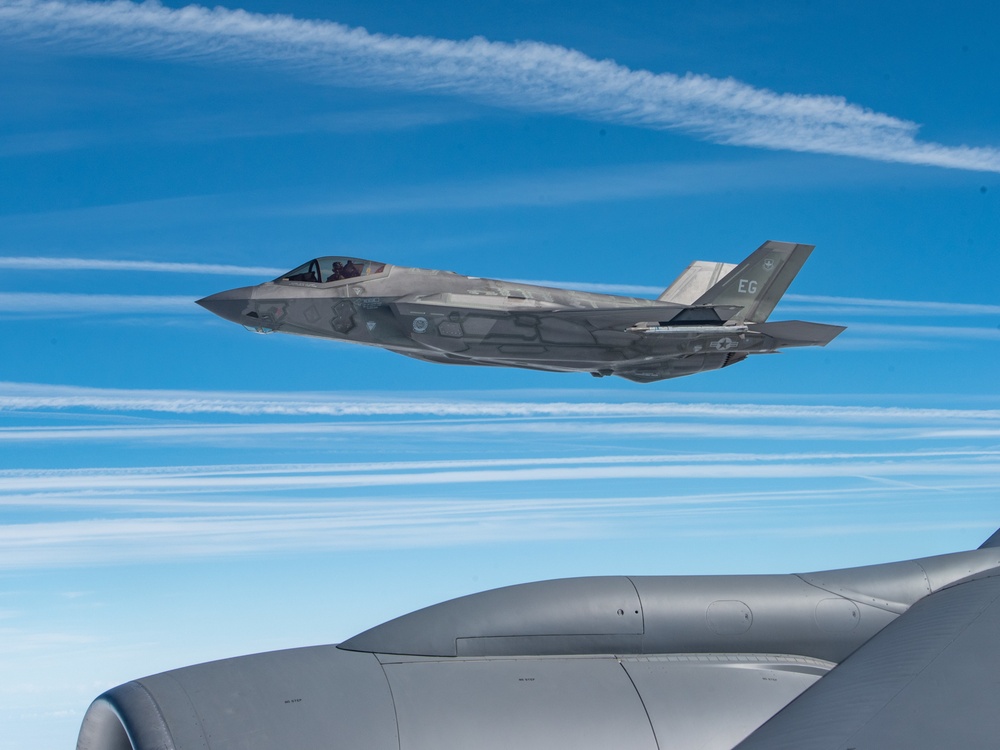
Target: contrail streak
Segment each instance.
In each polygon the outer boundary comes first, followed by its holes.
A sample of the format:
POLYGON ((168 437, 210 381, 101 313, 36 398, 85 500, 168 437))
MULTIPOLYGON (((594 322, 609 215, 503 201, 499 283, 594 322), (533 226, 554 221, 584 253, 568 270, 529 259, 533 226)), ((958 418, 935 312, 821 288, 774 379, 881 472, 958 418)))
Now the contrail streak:
POLYGON ((887 161, 1000 173, 1000 148, 952 146, 916 140, 918 124, 862 107, 835 96, 776 93, 732 79, 634 70, 609 60, 596 60, 578 51, 539 42, 499 43, 478 37, 463 41, 378 34, 332 22, 196 6, 174 9, 151 2, 70 3, 63 0, 0 0, 0 36, 23 43, 42 43, 78 53, 278 68, 320 84, 446 94, 513 109, 569 115, 591 120, 653 129, 682 131, 715 143, 783 150, 844 155, 887 161))
POLYGON ((19 270, 49 270, 58 271, 75 270, 121 272, 170 273, 199 275, 254 276, 275 277, 286 270, 272 267, 217 264, 103 259, 90 259, 70 257, 35 256, 9 256, 0 258, 0 268, 19 270))

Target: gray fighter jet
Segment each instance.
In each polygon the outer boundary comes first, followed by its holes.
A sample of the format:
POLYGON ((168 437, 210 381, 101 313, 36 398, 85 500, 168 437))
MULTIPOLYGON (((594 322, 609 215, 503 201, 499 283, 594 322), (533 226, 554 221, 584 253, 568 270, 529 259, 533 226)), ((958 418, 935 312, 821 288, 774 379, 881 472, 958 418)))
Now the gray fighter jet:
POLYGON ((268 283, 221 292, 197 301, 200 305, 223 318, 260 332, 280 332, 329 338, 382 347, 407 356, 435 363, 516 367, 561 372, 588 372, 597 377, 616 375, 638 382, 649 382, 721 368, 741 361, 751 354, 772 353, 782 347, 824 345, 843 331, 844 327, 797 321, 765 322, 814 246, 768 241, 740 264, 694 261, 657 300, 574 291, 458 275, 451 272, 403 267, 354 257, 319 257, 268 283))
POLYGON ((83 719, 77 750, 469 750, 607 750, 611 748, 721 750, 995 749, 1000 734, 1000 530, 976 550, 895 563, 795 575, 569 578, 503 588, 438 604, 379 625, 340 644, 258 654, 193 666, 131 681, 97 697, 83 719))

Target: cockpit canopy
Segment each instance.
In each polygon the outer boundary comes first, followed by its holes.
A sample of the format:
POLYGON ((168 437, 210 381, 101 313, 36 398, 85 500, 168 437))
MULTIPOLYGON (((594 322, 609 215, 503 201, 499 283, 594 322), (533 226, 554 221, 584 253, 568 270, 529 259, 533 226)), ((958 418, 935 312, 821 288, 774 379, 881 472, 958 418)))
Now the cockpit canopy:
POLYGON ((349 280, 353 278, 366 277, 384 273, 388 264, 353 257, 341 256, 328 256, 311 260, 274 280, 277 282, 290 281, 312 283, 328 283, 349 280))

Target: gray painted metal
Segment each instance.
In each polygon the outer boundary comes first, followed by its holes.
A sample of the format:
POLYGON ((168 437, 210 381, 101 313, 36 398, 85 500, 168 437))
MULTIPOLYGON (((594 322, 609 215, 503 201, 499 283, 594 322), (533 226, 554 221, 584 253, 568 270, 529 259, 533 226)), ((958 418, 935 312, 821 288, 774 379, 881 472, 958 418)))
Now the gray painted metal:
POLYGON ((398 748, 393 703, 382 668, 374 655, 347 652, 328 646, 265 653, 198 665, 143 678, 112 689, 97 699, 85 717, 77 746, 79 750, 218 750, 226 747, 253 750, 356 748, 398 748), (131 745, 121 743, 122 726, 131 745))
POLYGON ((797 657, 756 654, 699 654, 624 658, 621 662, 641 696, 660 748, 731 748, 762 724, 762 717, 773 715, 832 668, 832 663, 797 657))
POLYGON ((998 530, 981 545, 980 548, 981 549, 992 547, 1000 547, 1000 530, 998 530))
POLYGON ((643 619, 638 594, 629 578, 610 577, 555 580, 502 588, 449 601, 395 619, 356 636, 341 644, 341 648, 370 652, 427 656, 557 654, 635 652, 638 648, 643 630, 643 619))
POLYGON ((1000 566, 1000 548, 987 548, 905 562, 796 575, 635 577, 562 579, 507 587, 455 599, 396 618, 345 641, 341 649, 421 656, 494 656, 601 653, 640 654, 723 652, 790 653, 838 662, 847 656, 920 598, 968 575, 1000 566))
POLYGON ((996 711, 1000 688, 1000 577, 994 573, 948 587, 915 604, 910 611, 886 628, 739 746, 739 750, 866 750, 874 748, 993 750, 1000 742, 1000 712, 996 711))
POLYGON ((613 658, 567 659, 563 658, 498 660, 464 659, 450 661, 392 663, 385 668, 395 698, 401 750, 439 750, 443 748, 475 748, 479 750, 506 750, 510 748, 601 748, 622 747, 655 750, 657 746, 641 700, 623 667, 613 658))
POLYGON ((77 750, 283 750, 287 748, 395 749, 526 748, 574 747, 580 750, 604 750, 608 747, 730 749, 783 748, 939 747, 951 738, 960 747, 993 747, 1000 725, 995 711, 1000 623, 1000 546, 985 546, 976 550, 897 563, 797 575, 579 578, 513 586, 453 600, 406 615, 335 645, 261 654, 184 668, 126 683, 97 698, 85 714, 77 750))
POLYGON ((225 319, 259 332, 277 332, 320 337, 381 347, 403 355, 435 363, 515 367, 560 372, 588 372, 596 376, 616 375, 640 382, 650 382, 729 366, 752 354, 771 353, 783 347, 825 345, 843 331, 844 327, 797 321, 765 322, 813 249, 811 245, 767 241, 739 265, 694 261, 657 300, 591 293, 466 276, 444 271, 402 267, 358 258, 328 257, 315 259, 273 281, 221 292, 199 300, 198 304, 225 319))

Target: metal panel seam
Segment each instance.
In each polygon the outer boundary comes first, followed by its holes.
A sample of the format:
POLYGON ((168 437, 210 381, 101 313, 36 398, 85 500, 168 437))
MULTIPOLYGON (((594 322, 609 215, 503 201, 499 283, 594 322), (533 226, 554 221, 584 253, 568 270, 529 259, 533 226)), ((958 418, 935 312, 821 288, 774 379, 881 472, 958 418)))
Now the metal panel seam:
MULTIPOLYGON (((626 578, 632 586, 636 594, 636 597, 639 604, 642 630, 641 634, 643 641, 645 637, 645 609, 643 601, 637 587, 631 577, 626 576, 626 578)), ((642 641, 640 641, 640 647, 642 647, 642 641)))
POLYGON ((935 590, 931 584, 930 578, 927 573, 926 569, 920 563, 918 560, 913 560, 914 564, 919 568, 924 577, 925 585, 929 595, 935 592, 935 590))
POLYGON ((638 689, 628 670, 620 657, 616 657, 620 667, 624 672, 627 678, 634 689, 649 723, 650 730, 656 746, 659 750, 660 746, 656 731, 641 693, 638 689))
MULTIPOLYGON (((150 692, 140 680, 135 680, 134 684, 140 688, 147 697, 154 708, 161 723, 162 727, 170 741, 171 748, 176 748, 176 744, 169 726, 162 712, 158 703, 150 692)), ((129 726, 123 721, 122 723, 125 728, 130 741, 135 748, 136 746, 135 740, 129 726)), ((117 705, 114 705, 115 713, 121 718, 117 705)), ((185 691, 185 696, 190 700, 185 691)))
POLYGON ((389 679, 385 669, 385 664, 373 653, 371 657, 375 660, 383 674, 393 706, 394 717, 397 739, 397 748, 402 748, 400 733, 400 725, 396 703, 391 681, 389 679))
MULTIPOLYGON (((885 606, 881 606, 877 603, 862 601, 830 589, 824 587, 810 581, 802 576, 811 574, 790 574, 808 585, 831 596, 850 602, 867 606, 900 616, 906 612, 912 604, 905 606, 907 607, 901 613, 885 606)), ((929 582, 922 566, 921 571, 924 575, 925 580, 928 584, 929 590, 929 582)), ((934 592, 930 592, 916 601, 919 601, 934 592)), ((849 593, 862 594, 862 592, 852 591, 849 593)), ((867 595, 870 599, 872 595, 867 595)))

